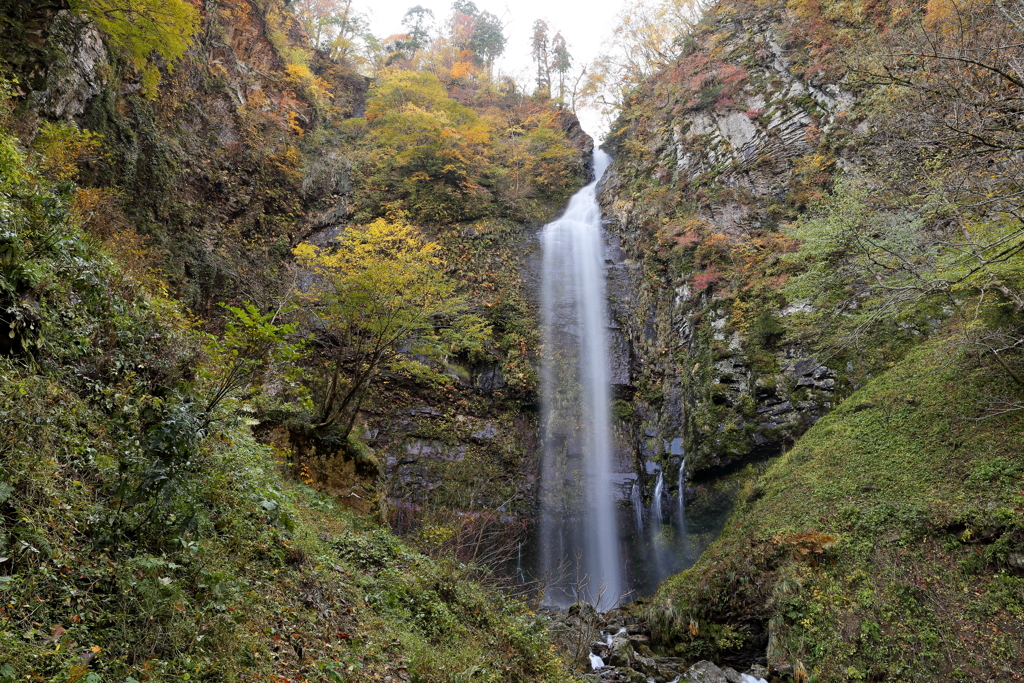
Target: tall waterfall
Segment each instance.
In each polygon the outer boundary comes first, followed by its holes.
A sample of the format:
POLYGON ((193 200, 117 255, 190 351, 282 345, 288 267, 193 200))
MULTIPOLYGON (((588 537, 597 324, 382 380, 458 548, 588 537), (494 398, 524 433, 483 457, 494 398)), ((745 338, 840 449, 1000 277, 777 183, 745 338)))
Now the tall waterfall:
POLYGON ((540 566, 546 586, 545 601, 561 606, 583 598, 603 610, 616 605, 625 589, 619 536, 611 484, 612 448, 610 422, 610 378, 606 336, 607 327, 604 264, 600 210, 596 200, 596 185, 610 162, 610 156, 597 149, 594 154, 595 180, 573 196, 563 216, 543 229, 542 314, 544 353, 542 385, 543 399, 543 446, 541 482, 540 566))

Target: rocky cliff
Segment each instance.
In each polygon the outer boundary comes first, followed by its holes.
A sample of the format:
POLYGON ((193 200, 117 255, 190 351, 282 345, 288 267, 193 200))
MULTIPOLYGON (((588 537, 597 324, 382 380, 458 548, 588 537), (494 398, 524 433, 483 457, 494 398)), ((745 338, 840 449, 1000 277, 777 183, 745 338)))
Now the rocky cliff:
POLYGON ((712 7, 674 59, 632 93, 605 146, 616 158, 600 195, 607 219, 617 345, 625 366, 617 415, 647 497, 651 496, 652 468, 673 472, 686 457, 688 513, 705 500, 708 487, 746 462, 769 460, 749 473, 721 539, 706 550, 694 567, 664 582, 650 608, 654 651, 690 662, 709 655, 738 668, 764 662, 783 680, 894 680, 900 677, 1011 677, 1010 651, 983 645, 981 612, 949 587, 976 592, 996 638, 1019 630, 1019 594, 1003 599, 1002 581, 1019 587, 1020 512, 1009 513, 1006 488, 980 486, 971 474, 1010 457, 998 432, 1017 434, 1020 418, 983 408, 998 393, 1008 403, 1020 357, 1000 359, 1000 348, 965 342, 979 328, 1019 344, 1020 323, 967 314, 961 302, 1010 310, 1021 272, 1016 231, 998 234, 1015 245, 1006 277, 1009 292, 987 300, 984 286, 952 290, 891 279, 896 270, 922 283, 943 265, 942 247, 966 241, 949 226, 1006 221, 1003 202, 1021 187, 1015 170, 1001 164, 985 134, 955 120, 962 108, 999 108, 998 98, 951 95, 932 84, 966 77, 936 65, 970 59, 1014 24, 993 5, 970 16, 940 13, 936 5, 885 10, 865 4, 724 2, 712 7), (942 22, 957 16, 972 29, 954 41, 942 22), (990 528, 983 550, 961 529, 990 528), (952 436, 963 428, 981 440, 969 448, 952 436), (966 427, 998 418, 997 433, 966 427), (996 169, 987 184, 977 163, 996 169), (935 334, 943 338, 903 356, 935 334))
POLYGON ((787 55, 799 48, 787 39, 782 15, 767 11, 741 17, 712 15, 682 56, 646 84, 635 109, 623 115, 606 145, 616 157, 601 194, 610 232, 617 243, 616 298, 612 305, 630 360, 632 417, 626 426, 641 460, 658 460, 675 470, 685 450, 688 470, 695 474, 749 458, 771 454, 790 443, 834 405, 838 374, 811 356, 805 345, 783 340, 782 320, 795 309, 774 292, 784 273, 777 259, 787 246, 777 227, 805 206, 807 191, 820 191, 835 167, 835 141, 856 133, 857 123, 850 111, 854 96, 820 75, 811 75, 795 67, 787 55), (665 447, 681 438, 682 448, 665 447))

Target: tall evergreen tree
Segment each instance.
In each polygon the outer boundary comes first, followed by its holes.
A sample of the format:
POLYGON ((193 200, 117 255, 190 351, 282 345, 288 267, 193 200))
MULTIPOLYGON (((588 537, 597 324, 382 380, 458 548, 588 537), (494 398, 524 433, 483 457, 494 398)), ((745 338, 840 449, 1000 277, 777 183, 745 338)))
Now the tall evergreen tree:
POLYGON ((417 51, 426 45, 429 40, 429 30, 434 17, 433 11, 420 5, 417 5, 407 10, 402 20, 402 24, 407 30, 407 37, 401 46, 408 51, 410 58, 417 51))
POLYGON ((539 19, 534 22, 532 40, 532 57, 537 66, 537 92, 546 93, 550 98, 551 84, 550 76, 551 68, 550 42, 548 37, 549 27, 546 21, 539 19))
POLYGON ((552 40, 551 47, 552 61, 551 65, 554 71, 558 73, 558 86, 559 90, 558 97, 560 102, 564 103, 565 87, 565 77, 571 66, 572 62, 572 58, 567 48, 567 44, 561 33, 557 32, 552 40))

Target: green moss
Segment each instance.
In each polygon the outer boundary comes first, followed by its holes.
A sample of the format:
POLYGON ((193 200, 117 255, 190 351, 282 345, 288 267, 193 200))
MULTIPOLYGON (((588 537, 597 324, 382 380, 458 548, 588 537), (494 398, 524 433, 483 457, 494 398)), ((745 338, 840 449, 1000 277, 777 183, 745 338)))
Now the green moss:
POLYGON ((1024 419, 1014 413, 976 423, 969 418, 985 416, 985 397, 1008 381, 1003 373, 938 340, 916 350, 895 367, 846 400, 802 437, 795 447, 774 463, 749 491, 721 537, 693 568, 665 582, 649 610, 662 648, 721 657, 772 637, 769 655, 776 663, 803 664, 820 680, 848 680, 850 676, 928 680, 965 675, 963 671, 995 671, 1020 657, 1019 579, 1009 574, 1008 557, 1024 550, 1024 515, 1013 503, 1019 494, 1017 445, 1024 434, 1024 419), (719 627, 748 628, 745 646, 722 646, 714 634, 719 627), (816 551, 807 541, 826 547, 816 551), (690 632, 691 619, 700 633, 690 632))

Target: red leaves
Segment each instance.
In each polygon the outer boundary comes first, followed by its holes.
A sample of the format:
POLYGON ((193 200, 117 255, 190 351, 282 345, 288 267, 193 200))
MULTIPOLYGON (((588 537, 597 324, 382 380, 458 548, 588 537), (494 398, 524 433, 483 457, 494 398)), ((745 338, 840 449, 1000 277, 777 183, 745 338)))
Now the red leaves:
POLYGON ((693 288, 695 292, 702 292, 709 287, 722 279, 723 274, 712 268, 711 268, 696 275, 693 282, 693 288))

